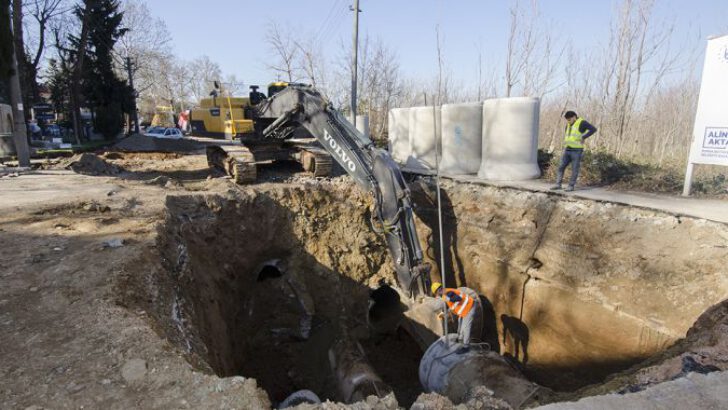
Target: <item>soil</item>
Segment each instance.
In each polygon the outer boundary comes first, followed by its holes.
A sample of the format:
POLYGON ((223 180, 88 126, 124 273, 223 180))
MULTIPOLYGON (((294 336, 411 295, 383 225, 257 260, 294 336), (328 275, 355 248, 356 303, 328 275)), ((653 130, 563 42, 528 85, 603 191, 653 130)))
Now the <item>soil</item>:
POLYGON ((610 377, 605 383, 595 386, 590 386, 564 398, 569 400, 600 394, 617 393, 621 394, 642 391, 653 385, 683 377, 690 373, 699 373, 704 374, 728 370, 728 311, 728 299, 713 306, 700 316, 687 333, 686 337, 678 341, 668 349, 631 368, 610 377))
MULTIPOLYGON (((663 350, 685 335, 698 316, 711 306, 728 298, 728 288, 724 261, 728 259, 728 226, 694 218, 673 216, 655 211, 515 189, 470 185, 445 181, 442 185, 445 261, 444 272, 448 284, 471 287, 480 294, 487 309, 484 339, 495 350, 512 357, 524 366, 524 371, 538 383, 562 391, 568 391, 601 381, 610 374, 626 369, 663 350)), ((410 185, 417 208, 418 228, 428 260, 436 267, 440 259, 433 183, 421 180, 410 185)), ((433 273, 437 279, 441 274, 436 269, 433 273)))
POLYGON ((98 156, 90 153, 82 153, 74 156, 66 160, 60 161, 60 167, 73 170, 74 172, 85 175, 98 176, 112 176, 117 175, 122 171, 119 167, 109 163, 98 156))
POLYGON ((129 261, 138 260, 154 243, 154 224, 158 219, 163 193, 122 186, 119 192, 111 197, 98 196, 94 199, 105 206, 100 209, 71 201, 55 206, 6 211, 0 217, 0 256, 3 285, 0 289, 0 321, 4 329, 0 334, 0 354, 2 358, 0 398, 5 408, 198 408, 210 406, 255 408, 268 407, 268 397, 252 379, 238 378, 222 379, 192 370, 177 350, 154 332, 146 312, 127 308, 116 297, 115 283, 124 276, 126 268, 146 269, 145 265, 130 266, 129 261), (122 238, 123 247, 106 247, 103 242, 122 238))
MULTIPOLYGON (((369 227, 371 200, 346 177, 314 180, 295 168, 262 167, 258 184, 241 188, 208 170, 204 155, 186 152, 164 153, 115 152, 77 160, 79 175, 62 170, 48 170, 0 180, 0 331, 0 400, 6 408, 269 408, 297 388, 310 388, 327 401, 318 408, 391 409, 411 404, 418 409, 455 408, 448 399, 434 394, 422 395, 411 375, 421 353, 407 334, 370 336, 366 324, 368 294, 381 280, 392 281, 389 258, 384 243, 369 227), (328 365, 327 348, 337 337, 359 338, 371 364, 395 394, 350 405, 340 404, 328 365), (310 338, 301 340, 301 289, 305 289, 315 307, 310 338), (282 275, 258 282, 261 263, 280 258, 285 264, 282 275)), ((563 200, 537 194, 445 183, 446 225, 458 228, 448 233, 448 283, 467 284, 487 297, 493 318, 486 334, 495 350, 510 355, 537 378, 571 382, 579 365, 604 377, 656 352, 662 352, 651 361, 617 376, 602 389, 578 391, 582 395, 638 389, 688 373, 726 369, 726 303, 705 312, 683 340, 673 345, 702 312, 728 294, 723 273, 728 234, 724 225, 580 200, 563 200), (516 349, 519 321, 527 327, 528 364, 516 349), (593 365, 606 356, 610 369, 593 365), (613 363, 616 357, 628 357, 629 363, 613 363), (576 215, 579 223, 570 225, 567 217, 576 215)), ((439 247, 432 233, 433 212, 427 189, 413 186, 423 247, 434 261, 439 247)), ((464 408, 509 408, 486 392, 474 392, 464 408)))

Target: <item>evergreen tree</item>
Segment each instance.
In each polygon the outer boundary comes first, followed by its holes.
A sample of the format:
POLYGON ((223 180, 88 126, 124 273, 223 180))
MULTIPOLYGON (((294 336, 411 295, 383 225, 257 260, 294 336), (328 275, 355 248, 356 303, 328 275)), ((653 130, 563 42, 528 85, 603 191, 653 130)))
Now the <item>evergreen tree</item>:
MULTIPOLYGON (((86 50, 85 61, 82 67, 82 82, 81 87, 85 100, 95 114, 95 129, 108 138, 113 138, 121 131, 124 111, 129 111, 128 102, 131 97, 131 92, 126 82, 118 78, 114 71, 114 60, 113 47, 117 40, 125 33, 126 29, 121 28, 122 14, 119 10, 119 2, 115 0, 84 0, 84 7, 78 6, 74 13, 83 22, 87 22, 87 42, 84 47, 77 48, 86 50)), ((80 38, 72 37, 71 42, 77 45, 81 42, 80 38)))
POLYGON ((69 103, 70 95, 69 80, 71 76, 71 72, 65 64, 54 59, 49 59, 48 72, 46 77, 50 93, 50 99, 53 104, 54 112, 58 113, 62 113, 64 118, 70 118, 70 108, 69 103))

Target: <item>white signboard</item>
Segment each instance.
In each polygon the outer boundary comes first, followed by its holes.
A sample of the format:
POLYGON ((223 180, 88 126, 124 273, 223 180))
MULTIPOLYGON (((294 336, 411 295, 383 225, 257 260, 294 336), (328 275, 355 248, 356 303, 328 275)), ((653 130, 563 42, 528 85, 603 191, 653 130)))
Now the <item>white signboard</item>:
POLYGON ((701 164, 728 165, 728 35, 708 40, 706 55, 698 104, 693 133, 693 143, 691 147, 689 161, 694 164, 701 164))
POLYGON ((693 133, 693 142, 691 146, 683 193, 683 195, 689 195, 693 169, 693 164, 708 164, 728 166, 728 35, 708 39, 707 47, 699 98, 693 133))

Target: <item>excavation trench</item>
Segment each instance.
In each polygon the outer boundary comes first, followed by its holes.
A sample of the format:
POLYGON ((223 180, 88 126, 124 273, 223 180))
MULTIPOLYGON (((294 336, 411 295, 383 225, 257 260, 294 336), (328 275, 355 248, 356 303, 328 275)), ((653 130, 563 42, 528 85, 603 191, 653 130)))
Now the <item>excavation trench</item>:
MULTIPOLYGON (((348 375, 342 362, 362 363, 382 385, 373 382, 370 393, 383 386, 393 390, 401 406, 409 406, 422 391, 417 371, 425 346, 437 338, 437 325, 428 317, 412 315, 404 326, 400 320, 405 301, 382 284, 393 280, 385 244, 370 228, 369 198, 348 184, 320 183, 218 195, 168 196, 166 218, 160 229, 157 247, 165 267, 149 279, 150 309, 166 336, 187 352, 191 363, 224 377, 238 375, 255 378, 276 404, 298 389, 311 390, 322 399, 353 402, 357 396, 340 383, 348 375)), ((707 248, 676 242, 687 233, 723 245, 728 237, 725 227, 602 204, 587 204, 557 200, 545 195, 446 183, 444 195, 446 267, 442 270, 449 286, 467 286, 479 293, 483 308, 483 332, 476 337, 534 381, 551 389, 566 391, 603 380, 608 375, 660 351, 682 336, 698 315, 728 294, 728 286, 717 262, 726 256, 725 248, 707 248), (671 242, 700 258, 686 259, 661 247, 671 242)), ((438 245, 433 234, 435 216, 431 186, 418 183, 412 185, 421 240, 437 276, 438 245)))
POLYGON ((401 403, 413 402, 420 390, 416 371, 422 352, 406 332, 373 335, 367 323, 370 290, 369 283, 374 283, 387 272, 384 246, 368 227, 369 216, 364 198, 339 196, 329 191, 313 192, 286 188, 280 191, 228 198, 217 196, 181 196, 168 198, 166 219, 159 238, 159 247, 164 257, 165 273, 157 287, 167 290, 170 307, 161 307, 172 312, 164 326, 173 339, 200 360, 197 364, 224 377, 238 375, 255 378, 276 404, 299 389, 311 390, 321 398, 347 402, 355 401, 364 392, 386 394, 390 385, 401 403), (362 372, 381 383, 363 387, 351 385, 362 372), (360 361, 368 366, 362 370, 360 361))

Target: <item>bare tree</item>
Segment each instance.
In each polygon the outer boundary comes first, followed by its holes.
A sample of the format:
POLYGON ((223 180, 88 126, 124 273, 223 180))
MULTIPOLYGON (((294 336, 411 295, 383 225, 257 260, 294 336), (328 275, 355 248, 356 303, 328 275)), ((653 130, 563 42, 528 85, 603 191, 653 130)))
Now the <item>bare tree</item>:
POLYGON ((528 21, 520 6, 520 2, 516 0, 512 5, 510 9, 510 24, 506 58, 505 77, 505 93, 506 97, 510 97, 513 91, 513 88, 521 82, 523 73, 536 46, 536 41, 533 28, 533 15, 528 21))
MULTIPOLYGON (((164 74, 169 70, 159 70, 160 65, 169 66, 168 60, 173 59, 170 50, 171 37, 164 20, 153 17, 146 3, 141 0, 127 0, 123 5, 123 16, 122 25, 128 30, 115 45, 114 51, 122 59, 129 58, 133 61, 132 70, 136 89, 142 97, 147 91, 165 81, 164 74)), ((124 67, 117 67, 124 72, 119 74, 123 79, 127 76, 124 67)))
POLYGON ((217 63, 212 61, 208 56, 204 55, 193 60, 188 64, 190 76, 188 80, 190 97, 196 101, 201 99, 207 97, 213 88, 213 82, 222 79, 222 71, 217 63))
POLYGON ((32 54, 32 59, 30 62, 37 72, 43 53, 46 48, 46 36, 50 23, 54 18, 70 11, 70 9, 64 0, 33 0, 26 3, 26 7, 30 16, 33 17, 37 24, 37 38, 35 50, 32 54))
POLYGON ((559 63, 567 47, 555 47, 552 33, 550 28, 553 24, 540 24, 540 16, 537 0, 531 0, 530 9, 526 11, 521 8, 519 1, 515 1, 510 8, 510 24, 506 58, 505 77, 505 92, 506 98, 512 96, 516 87, 520 87, 520 94, 528 96, 535 96, 542 97, 559 87, 553 84, 558 69, 559 63))
POLYGON ((266 41, 270 48, 274 58, 273 62, 268 65, 268 68, 272 70, 280 77, 290 82, 294 82, 298 77, 298 66, 297 61, 300 50, 296 43, 293 39, 290 31, 282 29, 277 23, 272 21, 268 23, 268 28, 266 34, 266 41))
MULTIPOLYGON (((669 21, 655 19, 653 0, 621 0, 615 11, 608 41, 603 47, 590 51, 569 49, 564 53, 570 63, 564 66, 564 79, 566 86, 557 95, 555 100, 543 106, 541 118, 541 146, 553 149, 559 144, 563 135, 563 121, 560 116, 567 107, 576 109, 600 129, 599 134, 590 140, 591 147, 620 157, 661 164, 674 161, 685 162, 694 112, 684 108, 694 106, 699 88, 694 76, 697 57, 696 52, 686 52, 687 46, 676 47, 670 42, 673 37, 673 24, 669 21)), ((686 40, 692 46, 701 36, 686 40)))
POLYGON ((235 74, 225 74, 221 80, 224 85, 226 92, 231 96, 238 96, 246 91, 245 85, 243 81, 238 79, 235 74))
POLYGON ((304 80, 315 87, 325 89, 326 63, 326 57, 316 42, 314 37, 309 37, 306 39, 293 42, 297 49, 297 70, 304 74, 304 80))
POLYGON ((611 135, 605 148, 612 150, 618 157, 624 153, 627 145, 628 130, 632 122, 640 95, 644 95, 643 84, 645 74, 649 71, 656 70, 652 72, 652 89, 660 84, 666 72, 672 68, 677 60, 677 56, 671 56, 669 52, 669 40, 673 27, 672 25, 660 25, 660 30, 655 30, 652 25, 654 0, 623 0, 619 8, 617 21, 612 27, 608 52, 603 63, 605 69, 601 79, 604 92, 602 100, 606 129, 611 135))

